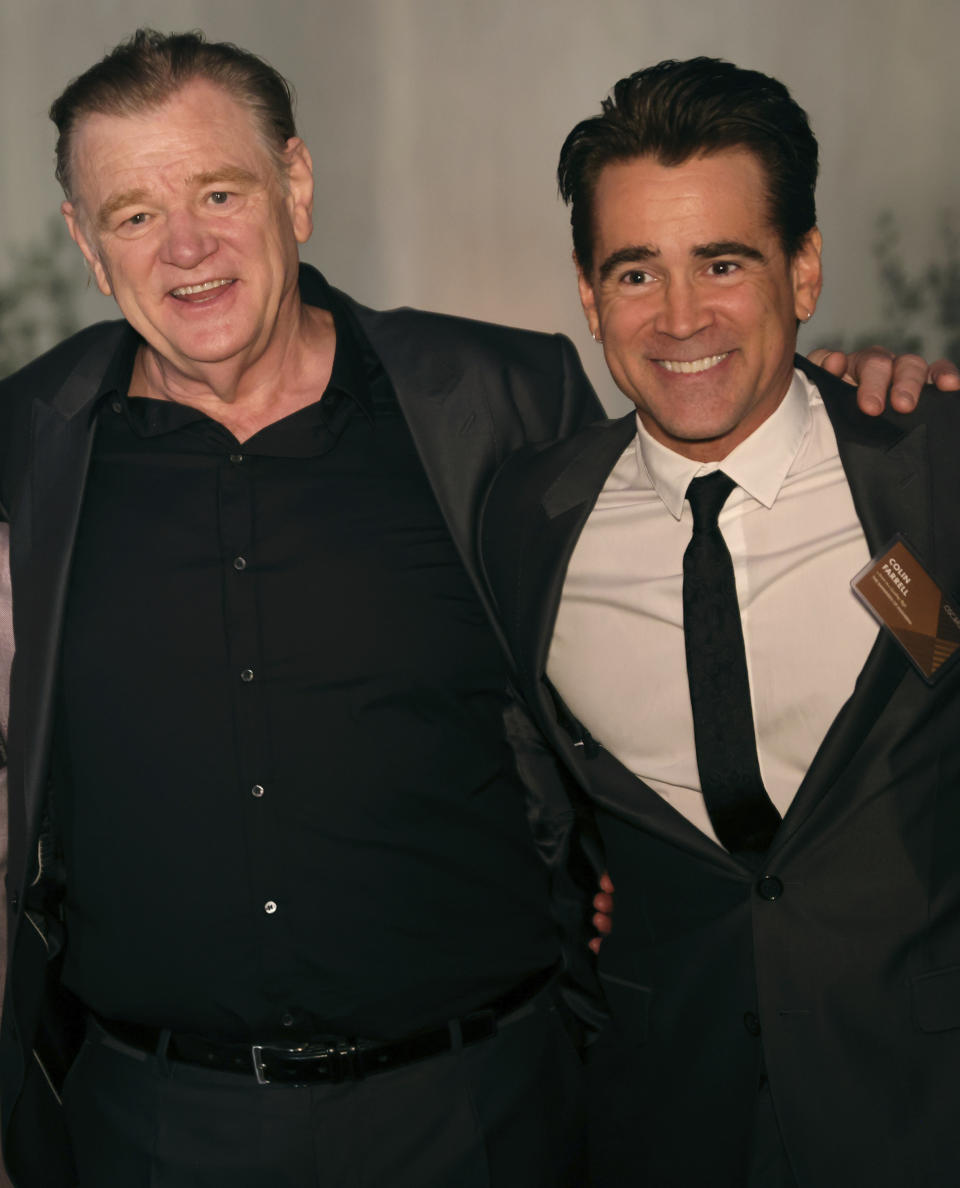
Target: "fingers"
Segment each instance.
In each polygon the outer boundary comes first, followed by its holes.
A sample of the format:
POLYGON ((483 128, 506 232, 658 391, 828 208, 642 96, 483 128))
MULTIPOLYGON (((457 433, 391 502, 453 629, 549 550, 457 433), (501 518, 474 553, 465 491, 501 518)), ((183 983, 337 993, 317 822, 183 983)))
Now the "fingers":
POLYGON ((612 928, 611 916, 613 915, 615 903, 613 885, 608 874, 605 871, 600 880, 601 889, 593 896, 592 905, 597 913, 593 917, 593 925, 600 932, 606 934, 610 932, 612 928))
POLYGON ((598 914, 592 919, 597 930, 605 933, 609 932, 612 926, 609 917, 613 914, 615 902, 614 895, 614 886, 608 872, 604 871, 598 880, 600 888, 593 898, 592 904, 598 914))
POLYGON ((931 364, 928 373, 928 382, 934 384, 942 391, 953 391, 960 390, 960 371, 955 364, 946 359, 940 359, 931 364))
POLYGON ((928 368, 926 360, 916 355, 902 355, 895 358, 893 365, 893 380, 890 391, 890 403, 897 411, 907 413, 915 409, 922 389, 927 382, 928 368))
POLYGON ((847 355, 841 351, 833 351, 822 348, 817 348, 809 353, 808 357, 814 364, 821 367, 839 378, 845 377, 847 370, 847 355))
POLYGON ((947 392, 960 390, 960 369, 949 360, 941 359, 929 365, 921 356, 913 354, 894 355, 884 347, 874 346, 849 354, 819 348, 809 353, 810 360, 833 374, 858 385, 857 397, 858 405, 865 414, 876 415, 883 411, 889 398, 890 407, 899 412, 908 413, 915 411, 923 386, 934 383, 940 390, 947 392))
POLYGON ((593 954, 598 954, 603 937, 610 934, 613 928, 613 922, 611 918, 614 910, 614 886, 608 872, 604 871, 598 880, 599 888, 592 901, 592 906, 596 909, 591 921, 594 928, 599 935, 593 938, 587 943, 593 954))
POLYGON ((599 892, 593 899, 593 905, 595 912, 592 921, 597 930, 605 934, 609 933, 612 927, 611 917, 614 909, 614 905, 612 897, 599 892))
POLYGON ((863 412, 869 415, 878 415, 885 408, 894 373, 894 355, 884 347, 872 346, 850 354, 847 358, 847 374, 843 377, 858 385, 857 398, 858 405, 863 412))

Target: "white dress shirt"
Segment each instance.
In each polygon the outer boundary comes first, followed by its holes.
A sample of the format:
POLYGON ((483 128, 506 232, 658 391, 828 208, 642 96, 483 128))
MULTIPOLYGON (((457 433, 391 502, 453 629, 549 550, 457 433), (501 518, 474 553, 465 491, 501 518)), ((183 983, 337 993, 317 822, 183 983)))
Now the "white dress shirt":
POLYGON ((718 520, 732 558, 740 606, 761 774, 768 793, 781 814, 786 812, 830 724, 850 694, 878 631, 873 619, 852 593, 850 582, 870 558, 838 454, 835 436, 818 391, 797 371, 779 409, 720 463, 697 463, 656 442, 638 421, 638 432, 609 475, 570 560, 548 661, 548 675, 571 710, 601 745, 716 841, 700 789, 685 663, 682 602, 682 561, 693 527, 685 492, 691 479, 719 468, 737 483, 718 520))

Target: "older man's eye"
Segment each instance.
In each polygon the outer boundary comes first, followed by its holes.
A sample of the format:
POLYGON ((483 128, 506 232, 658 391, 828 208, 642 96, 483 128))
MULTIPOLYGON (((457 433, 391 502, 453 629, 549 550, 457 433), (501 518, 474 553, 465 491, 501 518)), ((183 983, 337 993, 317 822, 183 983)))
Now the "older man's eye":
POLYGON ((221 205, 225 204, 229 198, 229 193, 225 191, 215 191, 210 194, 210 199, 214 204, 221 205))
POLYGON ((729 276, 739 270, 740 265, 733 261, 719 260, 712 263, 710 267, 711 274, 719 276, 729 276))
POLYGON ((143 225, 147 220, 148 217, 146 213, 142 212, 138 212, 127 219, 128 224, 135 227, 143 225))

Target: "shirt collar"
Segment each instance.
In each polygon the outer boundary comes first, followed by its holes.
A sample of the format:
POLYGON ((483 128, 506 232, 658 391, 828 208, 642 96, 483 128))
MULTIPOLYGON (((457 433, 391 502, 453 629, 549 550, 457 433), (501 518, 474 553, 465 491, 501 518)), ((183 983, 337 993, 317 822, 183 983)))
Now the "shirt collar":
POLYGON ((128 392, 137 351, 143 339, 128 325, 105 371, 92 406, 95 413, 102 403, 111 396, 124 395, 128 392))
POLYGON ((368 378, 370 370, 367 357, 371 352, 363 333, 334 292, 325 282, 327 301, 325 305, 333 315, 336 337, 336 348, 329 386, 349 396, 371 422, 375 419, 375 411, 368 378))
MULTIPOLYGON (((336 345, 333 365, 327 391, 337 390, 350 398, 371 422, 375 419, 375 409, 368 379, 378 364, 361 328, 332 287, 318 271, 301 269, 300 293, 305 303, 329 310, 334 320, 336 345)), ((129 326, 105 371, 92 407, 95 415, 109 398, 122 400, 136 432, 149 437, 170 427, 169 417, 157 417, 150 406, 157 402, 139 399, 128 403, 127 396, 137 351, 144 339, 129 326)), ((174 427, 201 418, 205 415, 186 406, 177 406, 183 409, 183 417, 174 417, 174 427)))
POLYGON ((756 430, 721 461, 702 463, 679 454, 652 437, 637 417, 636 451, 638 468, 644 473, 667 509, 679 522, 683 509, 687 487, 693 478, 721 469, 745 491, 765 507, 772 506, 809 430, 811 393, 815 393, 813 386, 800 372, 795 370, 788 391, 778 407, 756 430))

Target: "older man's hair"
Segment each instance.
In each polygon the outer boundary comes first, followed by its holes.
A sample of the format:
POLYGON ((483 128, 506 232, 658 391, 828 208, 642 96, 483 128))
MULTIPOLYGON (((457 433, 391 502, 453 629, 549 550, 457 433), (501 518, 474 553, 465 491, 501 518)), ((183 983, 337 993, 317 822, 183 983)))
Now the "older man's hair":
POLYGON ((166 35, 143 27, 72 81, 51 106, 49 114, 57 128, 56 175, 68 198, 72 198, 73 142, 78 124, 84 117, 94 114, 131 116, 162 105, 187 84, 200 78, 220 86, 251 110, 266 146, 282 166, 282 151, 288 139, 297 135, 293 111, 293 90, 285 78, 259 57, 227 42, 207 42, 202 32, 196 31, 166 35))
POLYGON ((666 166, 679 165, 696 156, 738 149, 750 150, 758 158, 766 173, 769 216, 789 260, 793 258, 816 223, 815 191, 818 169, 818 148, 807 117, 782 83, 759 72, 743 69, 723 60, 701 57, 685 61, 667 60, 620 80, 602 104, 601 113, 578 124, 564 141, 557 176, 562 199, 570 206, 574 248, 579 265, 589 275, 593 266, 593 202, 597 180, 608 164, 647 156, 666 166))

